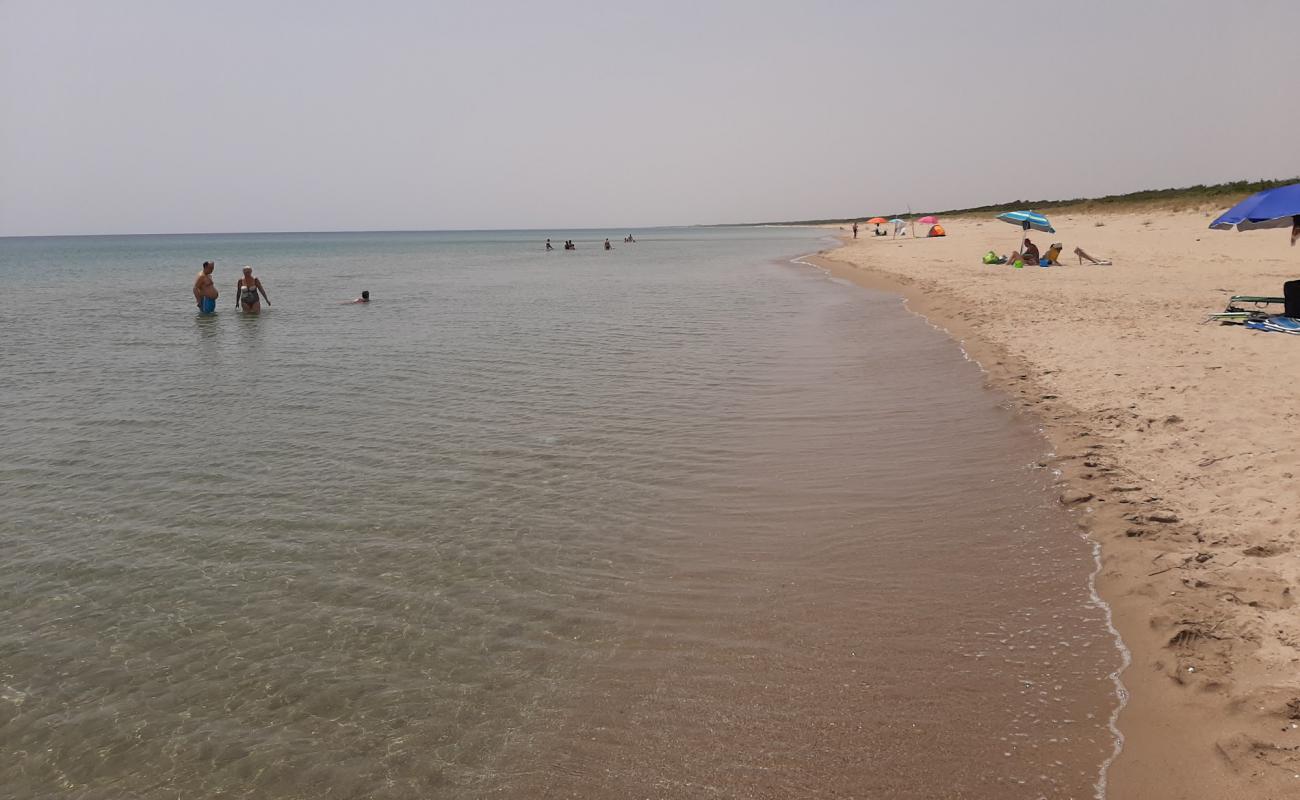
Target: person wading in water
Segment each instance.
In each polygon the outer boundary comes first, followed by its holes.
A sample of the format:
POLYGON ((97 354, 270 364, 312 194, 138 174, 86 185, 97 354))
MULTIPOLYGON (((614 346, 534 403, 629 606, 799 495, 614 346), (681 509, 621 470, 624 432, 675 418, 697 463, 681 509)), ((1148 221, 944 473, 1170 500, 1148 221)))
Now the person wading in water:
POLYGON ((270 300, 259 279, 253 276, 252 266, 244 266, 242 275, 237 284, 236 294, 239 307, 246 313, 258 313, 260 309, 260 300, 264 298, 269 306, 270 300))

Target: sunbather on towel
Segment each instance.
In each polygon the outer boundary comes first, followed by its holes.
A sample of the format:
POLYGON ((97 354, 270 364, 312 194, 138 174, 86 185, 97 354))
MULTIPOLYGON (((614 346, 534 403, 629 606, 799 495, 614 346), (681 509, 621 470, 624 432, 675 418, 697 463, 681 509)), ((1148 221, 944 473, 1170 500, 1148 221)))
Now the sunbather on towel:
POLYGON ((1079 247, 1076 247, 1073 252, 1079 259, 1079 263, 1082 264, 1083 260, 1088 260, 1090 263, 1098 265, 1110 265, 1112 261, 1104 259, 1097 259, 1091 256, 1079 247))

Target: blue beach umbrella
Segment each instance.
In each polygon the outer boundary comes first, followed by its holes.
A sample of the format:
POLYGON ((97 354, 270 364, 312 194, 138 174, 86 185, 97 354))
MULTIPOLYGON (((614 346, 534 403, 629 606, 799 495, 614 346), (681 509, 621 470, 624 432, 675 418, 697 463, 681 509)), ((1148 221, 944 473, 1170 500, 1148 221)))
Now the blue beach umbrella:
POLYGON ((1051 225, 1047 217, 1034 211, 1018 211, 1008 212, 998 215, 997 219, 1019 226, 1026 231, 1032 229, 1047 233, 1056 233, 1055 229, 1051 225))
MULTIPOLYGON (((1003 213, 997 216, 999 220, 1019 226, 1026 234, 1030 229, 1048 233, 1056 233, 1055 229, 1051 225, 1047 217, 1039 213, 1027 210, 1021 210, 1003 213)), ((1023 241, 1019 240, 1012 252, 1020 252, 1023 246, 1023 241)))
POLYGON ((889 221, 894 228, 894 235, 896 238, 901 228, 906 227, 906 222, 900 218, 894 218, 889 221))
POLYGON ((1229 230, 1235 228, 1239 231, 1300 226, 1300 182, 1256 193, 1234 206, 1211 223, 1209 228, 1219 230, 1229 230))

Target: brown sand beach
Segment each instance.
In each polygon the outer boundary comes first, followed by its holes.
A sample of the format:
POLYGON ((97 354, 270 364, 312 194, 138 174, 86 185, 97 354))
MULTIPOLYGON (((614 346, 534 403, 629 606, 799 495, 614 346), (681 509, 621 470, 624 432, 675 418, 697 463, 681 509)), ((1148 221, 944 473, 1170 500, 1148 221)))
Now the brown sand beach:
POLYGON ((1293 381, 1300 372, 1300 337, 1202 322, 1233 294, 1280 295, 1283 281, 1300 277, 1300 250, 1288 247, 1287 231, 1219 232, 1206 227, 1220 207, 1175 212, 1159 210, 1098 214, 1061 209, 1049 214, 1058 234, 1030 233, 1042 251, 1053 241, 1064 243, 1063 267, 984 266, 980 257, 987 249, 1006 254, 1017 239, 1016 228, 989 217, 943 219, 947 238, 895 240, 868 236, 813 259, 839 277, 902 294, 910 308, 953 334, 987 370, 990 382, 1011 394, 1042 420, 1061 473, 1061 497, 1103 547, 1103 570, 1096 580, 1134 660, 1122 677, 1131 697, 1118 722, 1126 743, 1109 776, 1110 798, 1300 797, 1300 617, 1293 605, 1300 566, 1300 398, 1293 381), (1071 252, 1077 245, 1114 265, 1079 265, 1071 252))

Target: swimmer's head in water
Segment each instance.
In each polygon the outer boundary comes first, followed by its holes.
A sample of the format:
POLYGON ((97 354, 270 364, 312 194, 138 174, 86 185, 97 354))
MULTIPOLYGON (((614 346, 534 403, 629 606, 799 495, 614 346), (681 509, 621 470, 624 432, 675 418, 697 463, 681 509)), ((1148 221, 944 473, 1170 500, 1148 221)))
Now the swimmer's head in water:
POLYGON ((367 290, 363 290, 361 294, 361 298, 364 300, 369 300, 369 291, 367 290))

